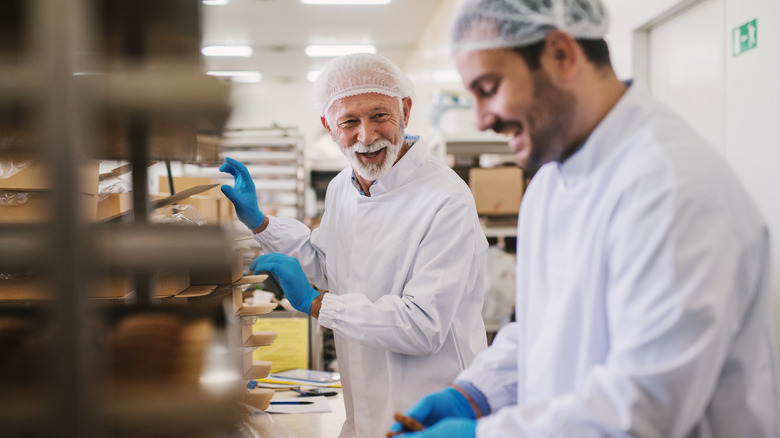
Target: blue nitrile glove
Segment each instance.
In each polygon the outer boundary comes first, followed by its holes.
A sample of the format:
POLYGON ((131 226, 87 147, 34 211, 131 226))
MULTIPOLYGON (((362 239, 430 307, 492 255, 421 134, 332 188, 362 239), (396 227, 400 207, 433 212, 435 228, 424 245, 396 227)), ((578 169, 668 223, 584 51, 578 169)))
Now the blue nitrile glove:
MULTIPOLYGON (((452 387, 448 387, 438 392, 432 393, 424 397, 405 413, 405 415, 413 418, 420 422, 426 429, 433 426, 444 419, 451 418, 460 418, 470 420, 475 420, 476 416, 474 411, 465 396, 452 387)), ((396 421, 390 428, 390 432, 399 432, 404 430, 403 426, 396 421)))
POLYGON ((222 185, 221 190, 225 195, 234 205, 238 219, 247 226, 250 230, 254 230, 262 225, 265 219, 264 215, 259 209, 257 202, 257 197, 254 183, 245 165, 239 161, 226 157, 224 162, 219 169, 222 172, 228 173, 234 176, 234 184, 235 188, 228 185, 222 185))
POLYGON ((477 420, 462 418, 449 418, 441 421, 430 428, 417 432, 412 432, 396 436, 399 438, 405 437, 408 438, 475 438, 476 432, 477 420))
POLYGON ((270 277, 282 290, 292 306, 297 310, 307 314, 310 313, 311 304, 316 297, 320 295, 310 284, 302 269, 298 260, 292 257, 278 253, 269 253, 261 256, 255 259, 250 266, 250 270, 256 275, 267 272, 270 277))

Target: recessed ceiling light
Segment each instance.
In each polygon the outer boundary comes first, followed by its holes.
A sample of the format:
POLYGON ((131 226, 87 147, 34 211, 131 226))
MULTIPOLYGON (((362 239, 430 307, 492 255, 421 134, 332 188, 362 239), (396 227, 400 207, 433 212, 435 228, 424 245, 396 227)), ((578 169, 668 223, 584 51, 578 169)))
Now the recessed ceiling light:
POLYGON ((230 0, 204 0, 201 2, 205 5, 213 6, 226 5, 228 4, 230 0))
POLYGON ((233 82, 250 83, 256 83, 262 81, 262 74, 257 71, 237 71, 217 70, 212 71, 208 71, 207 74, 213 76, 230 77, 233 82))
POLYGON ((205 56, 224 56, 247 57, 251 56, 253 52, 252 48, 248 46, 207 46, 202 48, 202 54, 205 56))
POLYGON ((307 73, 307 80, 314 83, 319 76, 321 72, 320 70, 312 70, 307 73))
POLYGON ((356 53, 376 53, 376 48, 372 45, 310 45, 306 47, 305 52, 309 57, 333 57, 356 53))
POLYGON ((317 5, 380 5, 389 4, 392 0, 300 0, 302 4, 317 5))

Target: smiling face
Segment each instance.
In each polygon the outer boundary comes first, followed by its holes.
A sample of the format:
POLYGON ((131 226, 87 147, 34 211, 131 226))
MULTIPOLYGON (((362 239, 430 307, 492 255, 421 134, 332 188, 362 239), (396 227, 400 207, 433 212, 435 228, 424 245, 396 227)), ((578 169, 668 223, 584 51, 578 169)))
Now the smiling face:
POLYGON ((455 61, 464 85, 475 98, 476 123, 480 130, 491 129, 495 132, 509 136, 509 147, 515 154, 517 164, 524 169, 535 169, 550 161, 564 161, 578 146, 571 143, 570 134, 575 116, 576 98, 573 94, 556 86, 545 69, 545 62, 537 71, 531 71, 521 56, 511 49, 494 49, 492 50, 460 51, 455 54, 455 61))
POLYGON ((404 140, 404 129, 407 122, 412 100, 407 98, 399 105, 399 98, 391 97, 377 93, 365 93, 339 99, 328 109, 327 118, 322 119, 323 124, 329 131, 341 150, 349 159, 357 175, 368 181, 374 181, 385 175, 399 158, 404 140))

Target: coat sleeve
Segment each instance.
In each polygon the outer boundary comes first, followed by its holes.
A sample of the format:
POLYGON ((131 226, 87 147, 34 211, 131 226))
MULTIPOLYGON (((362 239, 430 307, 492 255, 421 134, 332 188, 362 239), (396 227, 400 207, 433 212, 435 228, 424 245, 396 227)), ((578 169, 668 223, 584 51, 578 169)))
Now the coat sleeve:
MULTIPOLYGON (((481 319, 481 308, 483 301, 484 285, 474 285, 478 281, 484 281, 484 277, 475 274, 474 266, 484 266, 487 250, 487 243, 478 222, 474 206, 463 198, 446 203, 437 211, 427 229, 426 235, 419 244, 401 295, 386 293, 373 302, 361 293, 336 294, 325 294, 320 312, 319 323, 361 344, 404 354, 422 356, 435 354, 444 343, 452 328, 455 316, 461 306, 471 306, 474 310, 468 317, 481 319)), ((472 333, 459 333, 461 337, 478 336, 472 333)))
POLYGON ((310 282, 323 291, 328 289, 324 252, 312 242, 312 235, 318 232, 315 228, 314 232, 304 224, 292 218, 280 217, 271 217, 267 228, 262 232, 254 235, 254 239, 258 242, 266 253, 276 252, 288 255, 297 259, 310 282))
MULTIPOLYGON (((605 256, 608 269, 605 299, 611 347, 604 363, 591 367, 575 390, 532 404, 507 406, 478 422, 477 436, 553 437, 574 436, 586 438, 639 436, 676 438, 690 436, 703 416, 725 366, 729 345, 737 335, 755 300, 762 256, 753 246, 747 246, 705 191, 689 192, 683 200, 679 191, 645 187, 627 192, 610 228, 605 256)), ((496 391, 482 383, 491 402, 496 391)))
POLYGON ((517 404, 517 394, 518 338, 519 332, 517 322, 502 327, 489 347, 478 355, 469 367, 458 375, 455 381, 468 381, 478 389, 486 398, 490 407, 490 412, 496 412, 500 407, 517 404))

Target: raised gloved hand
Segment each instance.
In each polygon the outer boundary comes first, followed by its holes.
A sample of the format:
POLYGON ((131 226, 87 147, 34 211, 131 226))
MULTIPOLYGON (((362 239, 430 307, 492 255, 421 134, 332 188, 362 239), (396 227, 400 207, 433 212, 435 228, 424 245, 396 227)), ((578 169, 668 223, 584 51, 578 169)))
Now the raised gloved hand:
MULTIPOLYGON (((458 419, 475 420, 476 416, 474 411, 465 396, 452 387, 448 387, 438 392, 432 393, 424 397, 405 413, 406 416, 414 418, 422 424, 426 429, 430 428, 445 419, 453 418, 458 419)), ((396 422, 390 428, 390 432, 400 432, 404 429, 400 423, 396 422)))
POLYGON ((309 315, 312 301, 321 294, 312 288, 297 259, 280 253, 269 253, 261 256, 255 259, 250 266, 250 270, 255 274, 267 273, 270 277, 282 290, 290 303, 295 309, 309 315))
POLYGON ((235 188, 228 185, 222 185, 221 190, 225 195, 234 205, 238 219, 247 226, 250 230, 254 230, 262 225, 265 219, 264 215, 259 209, 257 202, 257 197, 254 183, 245 165, 239 161, 226 157, 224 162, 219 169, 222 172, 228 173, 234 176, 234 184, 235 188))
POLYGON ((475 438, 477 421, 475 420, 463 418, 447 418, 437 423, 431 427, 419 432, 397 435, 397 438, 401 438, 405 437, 410 438, 475 438))

